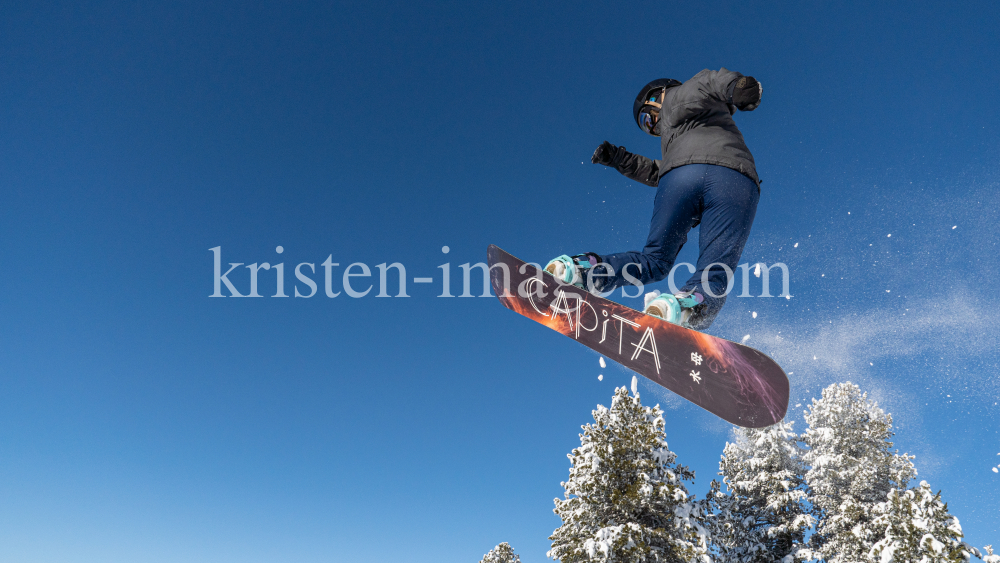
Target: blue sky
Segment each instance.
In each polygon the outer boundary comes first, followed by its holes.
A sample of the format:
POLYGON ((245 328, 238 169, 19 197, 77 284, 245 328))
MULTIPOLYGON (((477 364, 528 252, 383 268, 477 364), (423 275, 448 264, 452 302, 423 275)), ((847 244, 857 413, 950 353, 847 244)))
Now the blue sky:
MULTIPOLYGON (((765 183, 744 262, 785 262, 790 266, 792 299, 732 298, 710 332, 759 347, 792 372, 792 420, 826 383, 854 380, 894 415, 899 450, 916 454, 917 470, 942 494, 974 545, 1000 542, 1000 434, 995 276, 1000 266, 996 26, 996 4, 742 3, 678 4, 399 3, 395 4, 53 3, 8 4, 0 21, 0 254, 4 267, 0 317, 0 561, 474 561, 499 542, 508 540, 526 563, 542 561, 558 519, 551 511, 581 426, 632 374, 615 365, 601 371, 596 354, 506 310, 491 298, 439 298, 441 265, 478 262, 490 242, 536 262, 564 252, 627 250, 642 246, 654 191, 588 161, 603 139, 655 158, 659 144, 633 125, 630 105, 639 86, 662 75, 684 80, 704 68, 728 68, 757 77, 765 87, 760 109, 737 117, 765 183), (284 262, 289 295, 297 263, 405 263, 409 277, 433 276, 435 284, 409 284, 407 298, 347 297, 212 299, 212 248, 219 246, 225 262, 284 262)), ((643 400, 666 407, 668 443, 699 475, 691 491, 706 492, 731 427, 646 383, 643 400)), ((274 271, 261 271, 261 295, 274 294, 274 271)), ((680 258, 694 261, 691 242, 680 258)))

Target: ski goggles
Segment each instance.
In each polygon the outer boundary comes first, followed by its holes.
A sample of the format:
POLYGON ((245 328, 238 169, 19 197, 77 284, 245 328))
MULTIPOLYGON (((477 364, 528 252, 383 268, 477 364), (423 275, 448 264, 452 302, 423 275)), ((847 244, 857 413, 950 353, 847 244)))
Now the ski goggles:
POLYGON ((646 99, 645 105, 641 108, 637 119, 639 127, 648 134, 655 135, 654 130, 659 118, 659 115, 662 105, 659 101, 660 97, 664 91, 664 88, 659 88, 649 93, 646 99))
POLYGON ((641 109, 638 118, 638 126, 645 132, 652 135, 659 117, 658 116, 660 108, 647 105, 641 109))

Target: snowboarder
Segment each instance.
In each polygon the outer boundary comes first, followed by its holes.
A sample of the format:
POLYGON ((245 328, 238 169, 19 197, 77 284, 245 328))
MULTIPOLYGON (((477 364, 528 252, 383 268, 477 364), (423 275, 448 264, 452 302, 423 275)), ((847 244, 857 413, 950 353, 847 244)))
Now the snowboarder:
POLYGON ((551 260, 544 269, 562 281, 603 294, 625 285, 654 283, 667 277, 690 230, 701 223, 699 257, 695 272, 676 295, 647 294, 644 312, 686 327, 701 330, 709 327, 724 303, 730 274, 735 270, 751 228, 759 198, 759 181, 752 156, 732 117, 736 110, 753 111, 761 101, 762 87, 755 78, 722 68, 718 71, 704 70, 684 83, 671 79, 657 79, 644 86, 634 101, 633 118, 645 133, 661 138, 662 160, 652 160, 605 141, 594 151, 592 162, 614 168, 627 177, 657 188, 647 243, 641 252, 632 251, 601 255, 590 252, 573 256, 563 255, 551 260))

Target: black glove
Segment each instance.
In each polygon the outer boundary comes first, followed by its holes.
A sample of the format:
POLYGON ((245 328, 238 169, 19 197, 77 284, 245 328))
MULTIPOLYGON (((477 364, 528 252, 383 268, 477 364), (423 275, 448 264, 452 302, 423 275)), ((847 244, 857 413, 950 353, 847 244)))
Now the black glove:
POLYGON ((762 87, 759 82, 752 77, 748 76, 742 76, 736 83, 732 95, 732 102, 740 111, 752 111, 758 107, 760 103, 762 94, 762 87))
POLYGON ((619 147, 612 144, 605 140, 595 151, 592 157, 592 163, 608 166, 612 166, 614 163, 620 149, 624 150, 624 147, 619 147))

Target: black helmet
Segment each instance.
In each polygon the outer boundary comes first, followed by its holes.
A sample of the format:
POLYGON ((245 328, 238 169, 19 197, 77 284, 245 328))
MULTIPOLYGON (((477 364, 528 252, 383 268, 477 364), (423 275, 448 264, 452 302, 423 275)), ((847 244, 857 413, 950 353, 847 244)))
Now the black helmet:
POLYGON ((641 109, 647 102, 652 91, 661 88, 667 89, 681 85, 682 83, 676 80, 667 78, 663 78, 654 80, 643 87, 636 98, 633 107, 633 117, 637 124, 642 128, 639 122, 639 114, 641 109))

